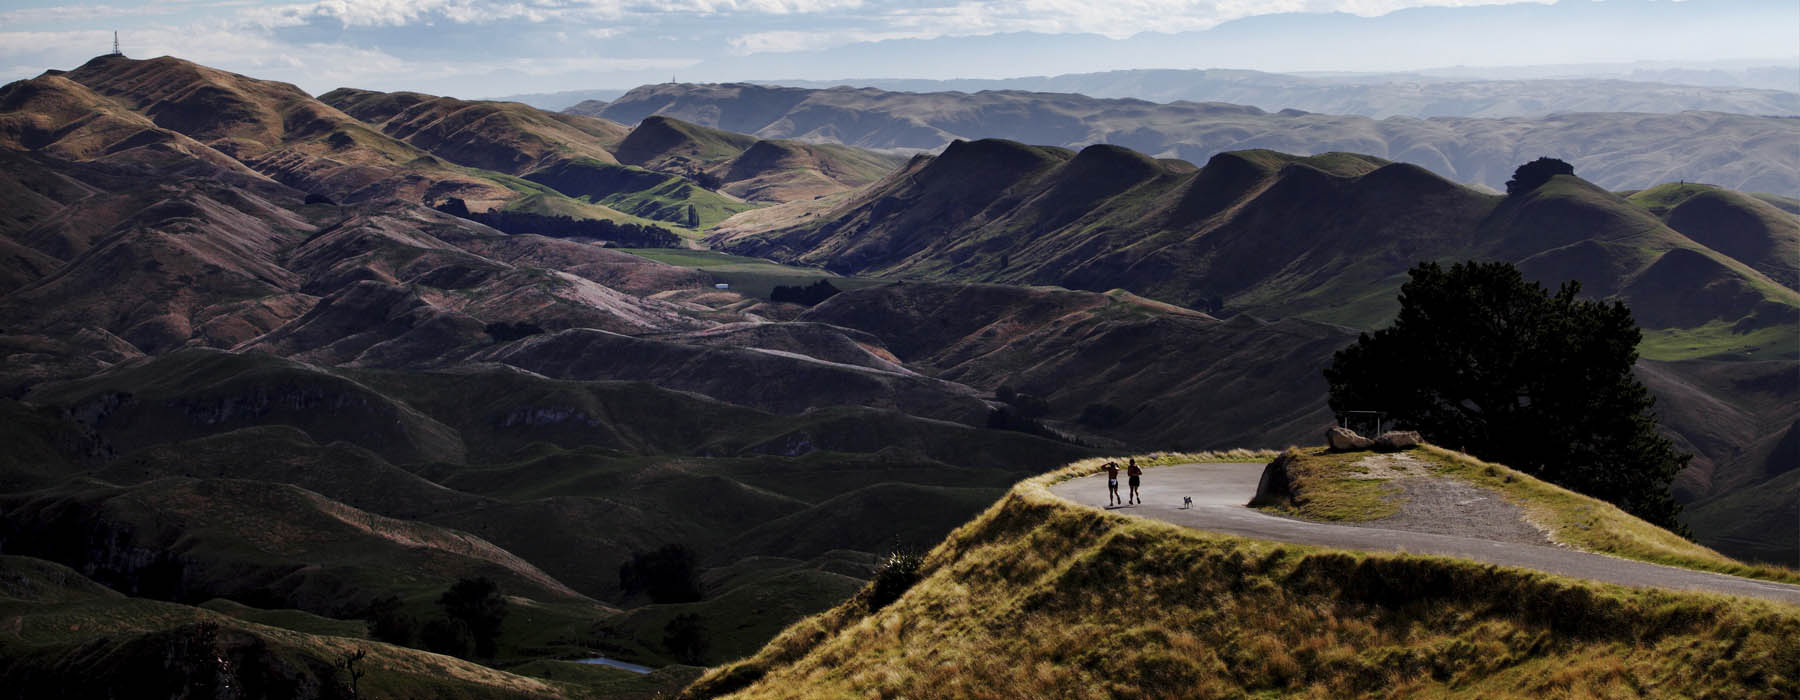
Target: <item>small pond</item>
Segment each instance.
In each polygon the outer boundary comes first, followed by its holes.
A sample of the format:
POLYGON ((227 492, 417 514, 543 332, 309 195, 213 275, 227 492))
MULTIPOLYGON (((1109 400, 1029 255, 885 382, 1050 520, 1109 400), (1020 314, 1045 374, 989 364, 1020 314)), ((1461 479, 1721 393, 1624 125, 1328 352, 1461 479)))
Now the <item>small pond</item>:
POLYGON ((644 674, 651 673, 654 669, 644 666, 628 663, 605 657, 595 657, 591 658, 574 660, 578 663, 601 665, 616 668, 635 673, 644 674))

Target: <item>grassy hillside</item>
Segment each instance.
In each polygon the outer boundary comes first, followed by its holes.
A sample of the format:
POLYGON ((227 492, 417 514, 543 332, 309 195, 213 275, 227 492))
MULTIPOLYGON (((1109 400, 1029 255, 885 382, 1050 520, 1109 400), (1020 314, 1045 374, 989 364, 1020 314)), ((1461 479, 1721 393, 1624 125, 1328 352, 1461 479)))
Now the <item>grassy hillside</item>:
POLYGON ((1409 267, 1421 260, 1495 259, 1516 263, 1532 278, 1553 286, 1575 278, 1589 295, 1625 300, 1652 336, 1644 351, 1655 360, 1733 353, 1764 357, 1800 351, 1769 328, 1793 329, 1800 293, 1776 279, 1786 274, 1771 254, 1800 244, 1793 217, 1751 197, 1712 193, 1684 200, 1669 210, 1712 207, 1676 221, 1708 242, 1687 236, 1653 214, 1655 193, 1638 193, 1640 205, 1574 177, 1560 176, 1529 192, 1502 198, 1456 185, 1415 166, 1341 152, 1303 158, 1264 150, 1220 154, 1196 171, 1112 146, 1090 146, 1072 158, 1001 141, 959 143, 820 212, 817 208, 765 213, 723 223, 708 241, 724 251, 825 267, 841 274, 903 275, 943 280, 1043 284, 1098 291, 1118 289, 1209 312, 1304 318, 1362 328, 1382 326, 1398 308, 1396 293, 1409 267))
POLYGON ((842 291, 886 284, 891 282, 872 278, 844 277, 822 269, 780 264, 764 259, 733 255, 716 251, 655 249, 624 249, 629 253, 662 263, 699 270, 708 274, 717 283, 728 283, 733 290, 751 297, 767 299, 775 286, 806 286, 821 280, 828 280, 842 291))
POLYGON ((288 629, 240 619, 233 603, 231 615, 178 604, 126 597, 86 579, 72 569, 29 557, 0 556, 0 613, 10 621, 0 632, 0 683, 23 696, 73 695, 99 697, 116 693, 125 681, 138 696, 231 693, 270 698, 350 698, 349 676, 336 667, 353 650, 368 652, 359 665, 366 674, 358 684, 361 697, 404 698, 560 698, 588 696, 587 688, 572 682, 549 682, 496 670, 459 659, 356 638, 288 629))
MULTIPOLYGON (((643 148, 632 143, 626 128, 599 118, 550 114, 519 103, 463 100, 404 92, 387 93, 341 88, 319 98, 394 138, 462 166, 518 178, 505 184, 527 195, 504 204, 506 209, 577 218, 640 222, 645 219, 699 230, 750 207, 679 177, 622 165, 612 151, 623 148, 627 154, 643 148)), ((749 137, 727 133, 728 137, 755 141, 749 137)))
POLYGON ((289 84, 254 79, 169 57, 141 60, 103 55, 62 76, 152 119, 157 126, 186 135, 272 179, 308 192, 326 194, 339 201, 357 201, 394 196, 416 198, 428 188, 439 196, 457 196, 474 203, 511 199, 513 193, 481 178, 469 176, 413 146, 391 138, 289 84))
POLYGON ((764 140, 743 134, 703 126, 659 115, 651 115, 641 120, 615 150, 620 162, 704 181, 716 182, 719 190, 749 201, 777 203, 811 199, 845 191, 877 180, 905 162, 900 156, 833 144, 817 144, 785 140, 764 140))
POLYGON ((1005 285, 923 283, 917 281, 841 294, 808 310, 799 319, 863 330, 879 338, 902 362, 989 392, 1005 387, 1044 399, 1047 419, 1062 429, 1102 441, 1163 445, 1178 449, 1208 449, 1234 444, 1282 446, 1332 420, 1323 404, 1324 386, 1317 369, 1353 337, 1340 327, 1297 320, 1262 322, 1244 314, 1226 321, 1120 292, 1109 294, 1005 285), (1254 364, 1261 380, 1249 383, 1236 378, 1254 364))
POLYGON ((664 171, 674 168, 701 168, 731 159, 755 144, 759 140, 749 135, 705 127, 665 117, 652 116, 639 121, 615 150, 621 162, 664 171))
POLYGON ((635 167, 581 158, 551 164, 525 174, 528 180, 553 188, 567 196, 602 205, 637 216, 669 223, 692 229, 705 229, 737 213, 755 208, 755 206, 707 189, 685 178, 635 167))
POLYGON ((1783 563, 1789 566, 1800 565, 1800 536, 1785 527, 1800 518, 1800 501, 1793 497, 1800 489, 1800 469, 1794 469, 1766 481, 1686 506, 1683 513, 1684 520, 1693 531, 1705 533, 1713 546, 1740 553, 1743 557, 1783 563))
POLYGON ((1096 467, 1086 464, 1025 482, 926 556, 919 582, 893 603, 872 611, 870 588, 843 605, 794 625, 752 658, 713 670, 684 692, 684 697, 837 697, 868 694, 919 697, 1073 697, 1270 696, 1391 697, 1697 696, 1778 697, 1800 691, 1800 650, 1784 641, 1800 634, 1800 613, 1790 606, 1713 596, 1616 587, 1438 557, 1361 554, 1219 536, 1071 505, 1047 494, 1046 483, 1096 467))
POLYGON ((519 103, 463 100, 406 92, 385 93, 341 87, 319 96, 319 100, 381 130, 386 134, 463 165, 516 175, 554 158, 586 157, 614 162, 608 149, 625 136, 625 128, 604 120, 550 114, 519 103))

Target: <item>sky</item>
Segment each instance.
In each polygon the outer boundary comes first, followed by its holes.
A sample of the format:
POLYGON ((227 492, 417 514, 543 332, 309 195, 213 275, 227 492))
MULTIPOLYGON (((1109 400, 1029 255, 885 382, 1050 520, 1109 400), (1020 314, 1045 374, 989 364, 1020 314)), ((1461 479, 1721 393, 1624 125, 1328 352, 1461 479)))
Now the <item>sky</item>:
POLYGON ((1765 60, 1774 65, 1800 65, 1800 4, 1792 0, 1564 0, 1559 3, 1498 0, 610 0, 132 0, 79 2, 9 0, 0 7, 0 82, 28 78, 52 68, 69 69, 110 50, 113 30, 119 31, 125 54, 138 58, 170 55, 253 76, 288 81, 316 94, 342 86, 478 97, 592 88, 625 88, 651 82, 867 78, 992 78, 1137 68, 1240 68, 1276 71, 1392 71, 1444 67, 1647 61, 1765 60))

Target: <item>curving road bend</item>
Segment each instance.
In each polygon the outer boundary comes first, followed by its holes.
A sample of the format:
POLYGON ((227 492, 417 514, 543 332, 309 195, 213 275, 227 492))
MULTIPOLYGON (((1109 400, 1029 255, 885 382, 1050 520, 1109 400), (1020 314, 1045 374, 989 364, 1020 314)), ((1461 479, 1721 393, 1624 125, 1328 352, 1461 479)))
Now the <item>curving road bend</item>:
POLYGON ((1800 605, 1800 586, 1659 565, 1549 546, 1510 543, 1473 538, 1303 521, 1270 515, 1244 506, 1255 492, 1264 464, 1188 464, 1147 469, 1143 478, 1143 504, 1113 508, 1107 506, 1107 488, 1103 474, 1069 480, 1050 487, 1052 493, 1068 501, 1133 516, 1151 518, 1193 528, 1259 539, 1348 549, 1452 556, 1629 586, 1701 591, 1753 597, 1800 605), (1192 509, 1181 509, 1182 497, 1193 497, 1192 509))

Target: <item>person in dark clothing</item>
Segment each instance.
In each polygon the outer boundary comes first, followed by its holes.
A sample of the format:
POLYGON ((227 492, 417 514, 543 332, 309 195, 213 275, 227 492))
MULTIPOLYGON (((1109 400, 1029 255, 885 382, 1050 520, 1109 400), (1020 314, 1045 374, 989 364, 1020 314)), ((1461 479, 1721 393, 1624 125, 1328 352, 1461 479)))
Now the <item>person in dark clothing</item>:
POLYGON ((1129 479, 1129 494, 1128 503, 1134 502, 1140 504, 1142 503, 1139 491, 1143 470, 1135 463, 1135 457, 1128 461, 1127 471, 1129 479))
POLYGON ((1118 463, 1109 461, 1103 466, 1108 475, 1109 501, 1109 507, 1113 505, 1119 505, 1121 500, 1119 493, 1119 478, 1120 469, 1118 463))

